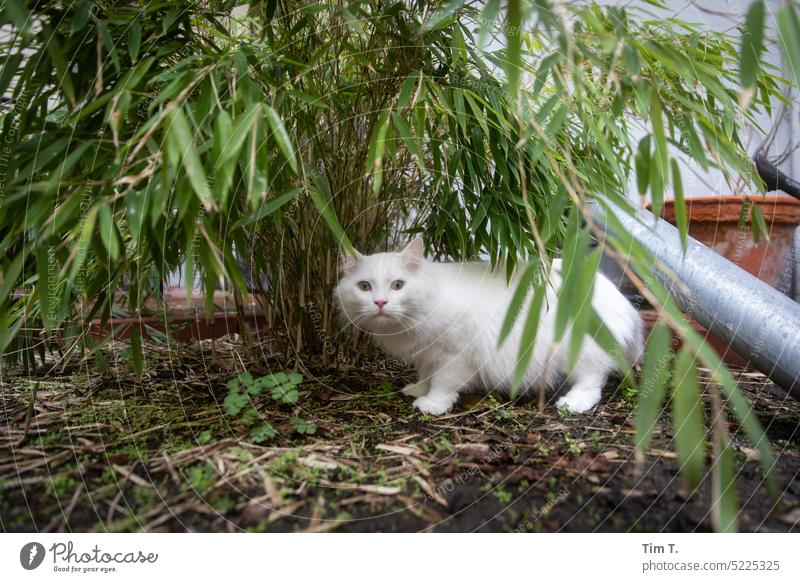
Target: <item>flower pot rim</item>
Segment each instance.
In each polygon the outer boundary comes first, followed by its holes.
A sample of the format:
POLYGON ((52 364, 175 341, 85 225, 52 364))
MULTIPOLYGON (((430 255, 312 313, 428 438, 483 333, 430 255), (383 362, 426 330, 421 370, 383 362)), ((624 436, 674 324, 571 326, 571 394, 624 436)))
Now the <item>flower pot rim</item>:
MULTIPOLYGON (((761 196, 757 194, 752 196, 734 195, 718 195, 686 198, 687 218, 694 222, 716 222, 720 223, 733 222, 738 223, 742 205, 749 200, 755 203, 763 214, 766 224, 793 224, 800 225, 800 201, 787 195, 773 195, 761 196)), ((664 205, 661 217, 673 223, 675 219, 674 206, 674 199, 664 200, 664 205)))

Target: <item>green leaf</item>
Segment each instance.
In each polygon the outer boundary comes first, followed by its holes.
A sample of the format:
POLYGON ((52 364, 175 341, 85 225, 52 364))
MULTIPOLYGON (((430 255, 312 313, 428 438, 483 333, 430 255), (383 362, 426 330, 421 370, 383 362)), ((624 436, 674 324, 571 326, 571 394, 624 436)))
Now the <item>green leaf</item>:
POLYGON ((273 388, 271 392, 271 397, 280 402, 287 404, 295 404, 299 399, 299 391, 291 384, 282 384, 273 388))
POLYGON ((381 189, 383 178, 383 156, 385 147, 386 137, 389 125, 389 109, 380 112, 370 142, 369 153, 367 158, 366 169, 367 174, 372 174, 373 178, 373 194, 378 195, 381 189))
POLYGON ((277 111, 268 105, 265 105, 267 117, 270 127, 281 151, 295 173, 298 171, 298 164, 293 146, 284 124, 277 111))
POLYGON ((11 20, 19 29, 23 29, 30 23, 29 14, 24 4, 21 0, 4 0, 3 12, 7 13, 11 20))
POLYGON ((570 222, 564 243, 562 255, 561 275, 562 281, 559 292, 559 299, 556 312, 554 335, 554 341, 559 342, 563 337, 569 323, 575 315, 574 310, 575 295, 578 287, 581 274, 581 265, 588 251, 589 239, 588 230, 580 228, 580 212, 573 206, 571 213, 570 222))
POLYGON ((277 434, 273 427, 269 422, 265 422, 264 424, 257 428, 252 430, 250 435, 252 441, 258 444, 265 442, 274 438, 277 434))
POLYGON ((769 229, 761 212, 757 204, 753 203, 751 205, 751 220, 753 236, 757 243, 762 235, 769 241, 769 229))
POLYGON ((350 29, 363 39, 368 40, 369 36, 366 31, 362 22, 346 7, 342 6, 340 9, 340 13, 350 29))
POLYGON ((800 20, 798 17, 794 3, 790 2, 785 2, 778 12, 776 17, 778 26, 779 35, 779 40, 785 56, 785 62, 794 80, 795 86, 800 86, 800 20))
POLYGON ((507 309, 505 317, 500 330, 498 341, 498 347, 502 345, 507 338, 520 314, 524 300, 529 296, 531 291, 534 287, 534 282, 540 267, 540 262, 537 257, 532 260, 525 268, 520 276, 512 299, 507 309))
POLYGON ((537 287, 534 292, 528 311, 526 320, 522 329, 520 346, 512 379, 512 398, 516 396, 522 384, 532 357, 537 335, 542 308, 546 294, 547 284, 544 284, 537 287))
POLYGON ((397 106, 397 111, 402 111, 409 102, 413 91, 418 82, 421 82, 420 77, 420 71, 414 71, 405 78, 398 95, 397 106))
POLYGON ((11 261, 10 265, 0 270, 0 305, 4 304, 8 300, 11 293, 15 287, 22 271, 25 259, 30 249, 28 248, 18 252, 11 261))
POLYGON ((119 256, 120 247, 117 229, 113 217, 111 208, 105 204, 100 206, 99 216, 100 220, 100 235, 107 252, 112 261, 116 261, 119 256))
POLYGON ((141 25, 138 18, 133 20, 130 27, 130 35, 128 45, 128 49, 131 61, 136 62, 138 58, 141 42, 142 33, 141 29, 141 25))
POLYGON ((522 4, 521 0, 509 0, 508 5, 507 24, 505 29, 506 45, 506 58, 505 69, 507 81, 507 89, 513 104, 517 102, 518 95, 520 75, 523 65, 521 56, 522 38, 522 4))
POLYGON ((583 261, 578 276, 574 279, 577 284, 572 296, 574 301, 573 306, 575 310, 571 331, 568 358, 568 369, 572 371, 576 363, 593 314, 593 308, 592 304, 594 283, 602 256, 602 249, 598 247, 583 261))
POLYGON ((69 103, 74 106, 76 102, 75 90, 72 81, 72 75, 69 67, 64 57, 65 53, 58 37, 54 31, 45 25, 43 28, 47 37, 47 42, 46 46, 48 54, 52 62, 56 72, 56 83, 63 92, 69 103))
POLYGON ((316 433, 317 427, 314 423, 305 421, 298 417, 294 416, 289 419, 296 432, 300 434, 312 434, 316 433))
POLYGON ((69 280, 74 281, 83 267, 91 246, 91 242, 94 232, 95 225, 99 211, 98 206, 93 206, 85 215, 82 224, 77 225, 80 229, 78 233, 77 250, 74 261, 70 269, 69 280))
POLYGON ((675 212, 676 223, 680 233, 683 252, 686 252, 688 241, 688 224, 686 204, 683 191, 682 180, 678 162, 674 157, 671 161, 673 179, 674 201, 673 203, 675 212))
POLYGON ((486 46, 486 41, 492 29, 500 9, 501 4, 500 0, 487 0, 480 17, 480 25, 478 39, 478 45, 481 49, 486 46))
POLYGON ((760 56, 763 49, 764 17, 764 5, 763 0, 757 0, 749 6, 745 21, 741 47, 740 70, 740 85, 745 88, 754 86, 758 77, 760 56))
POLYGON ((193 131, 190 124, 181 107, 175 107, 170 112, 167 133, 167 147, 170 157, 179 163, 186 175, 193 190, 208 212, 216 209, 216 204, 211 196, 205 171, 201 162, 193 137, 193 131))
POLYGON ((354 249, 339 221, 334 210, 333 201, 330 195, 330 188, 325 179, 317 173, 315 169, 307 163, 304 167, 307 174, 310 175, 315 183, 316 187, 309 187, 307 191, 317 209, 322 216, 331 232, 339 245, 343 248, 344 252, 354 254, 354 249))
POLYGON ((19 65, 22 62, 23 54, 19 53, 10 54, 4 55, 4 63, 2 67, 2 73, 0 73, 0 95, 5 95, 8 88, 12 80, 18 75, 19 65))
MULTIPOLYGON (((214 128, 211 163, 214 177, 213 186, 213 197, 221 206, 225 206, 232 183, 236 166, 236 159, 239 153, 238 149, 232 157, 229 151, 234 148, 232 143, 233 125, 232 120, 227 111, 221 110, 217 115, 214 121, 214 128)), ((243 142, 239 142, 240 149, 243 142)))
POLYGON ((141 379, 143 373, 144 363, 144 359, 142 347, 142 343, 138 320, 130 326, 130 338, 131 360, 132 366, 136 375, 137 379, 141 379))
POLYGON ((637 152, 634 159, 636 172, 638 194, 644 197, 649 187, 650 179, 650 135, 647 135, 639 141, 637 152))
POLYGON ((392 119, 400 137, 403 141, 406 147, 415 159, 421 172, 425 170, 423 154, 420 146, 417 140, 412 134, 411 130, 407 122, 397 113, 392 113, 392 119))
POLYGON ((456 19, 458 11, 464 6, 467 0, 451 0, 430 16, 423 24, 421 30, 424 33, 443 28, 448 24, 456 19))
POLYGON ((227 414, 231 416, 235 416, 239 414, 244 407, 248 404, 249 400, 246 395, 237 390, 235 391, 230 391, 223 401, 223 406, 227 414))
POLYGON ((49 246, 41 245, 36 252, 36 263, 38 276, 37 287, 41 316, 47 330, 51 330, 54 326, 54 318, 50 316, 55 307, 51 302, 51 295, 53 295, 57 284, 57 279, 51 276, 51 270, 55 271, 57 268, 54 257, 49 246))
MULTIPOLYGON (((215 165, 218 166, 239 157, 243 145, 246 139, 251 132, 254 125, 258 120, 261 111, 262 103, 256 103, 246 110, 244 115, 238 118, 228 139, 221 143, 220 148, 220 154, 215 160, 215 165)), ((230 122, 230 115, 223 110, 218 114, 217 119, 221 129, 227 133, 230 122)))
POLYGON ((672 361, 672 353, 670 349, 672 336, 670 329, 660 321, 655 324, 648 340, 639 389, 636 411, 636 447, 641 451, 646 452, 649 448, 653 430, 661 410, 672 361))
POLYGON ((232 230, 255 223, 274 213, 297 196, 304 189, 300 188, 294 188, 294 189, 270 199, 255 212, 248 215, 240 219, 233 225, 232 230))
MULTIPOLYGON (((736 494, 735 478, 737 473, 734 452, 730 444, 718 434, 714 440, 715 459, 712 469, 712 521, 715 531, 728 533, 737 532, 739 506, 736 494)), ((718 422, 725 422, 724 418, 718 422)))
POLYGON ((657 91, 653 91, 651 97, 650 113, 655 147, 655 153, 650 168, 650 179, 652 203, 652 211, 656 216, 660 216, 663 203, 663 192, 664 180, 667 175, 669 165, 668 161, 669 155, 665 131, 662 116, 661 102, 657 91))
POLYGON ((679 352, 675 362, 673 389, 673 421, 675 433, 675 440, 681 472, 690 488, 694 489, 698 486, 704 474, 706 433, 704 425, 704 409, 699 390, 695 360, 694 356, 690 350, 684 347, 679 352))

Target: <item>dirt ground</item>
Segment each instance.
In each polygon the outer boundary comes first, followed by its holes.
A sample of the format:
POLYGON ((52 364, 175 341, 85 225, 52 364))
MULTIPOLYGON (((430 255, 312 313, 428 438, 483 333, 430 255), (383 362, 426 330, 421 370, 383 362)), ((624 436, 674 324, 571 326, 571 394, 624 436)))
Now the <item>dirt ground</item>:
MULTIPOLYGON (((421 416, 398 391, 413 375, 389 359, 358 368, 324 363, 319 358, 264 357, 248 369, 256 377, 288 369, 303 374, 296 403, 277 403, 267 391, 250 397, 243 415, 226 410, 227 382, 234 377, 244 348, 233 338, 197 344, 147 345, 144 378, 136 380, 123 347, 108 353, 105 372, 94 363, 43 368, 31 375, 18 370, 4 372, 0 389, 0 521, 3 531, 458 531, 574 531, 711 531, 708 478, 693 494, 687 491, 679 477, 667 413, 660 419, 651 448, 640 463, 634 460, 632 407, 636 395, 620 384, 608 386, 602 404, 590 415, 565 417, 550 404, 540 413, 536 402, 505 402, 473 396, 446 417, 421 416), (252 427, 268 421, 276 435, 256 435, 252 427)), ((729 425, 737 450, 741 531, 788 531, 800 529, 800 404, 757 373, 741 371, 736 375, 768 434, 778 460, 775 473, 781 496, 774 504, 767 494, 754 452, 733 423, 729 425)))

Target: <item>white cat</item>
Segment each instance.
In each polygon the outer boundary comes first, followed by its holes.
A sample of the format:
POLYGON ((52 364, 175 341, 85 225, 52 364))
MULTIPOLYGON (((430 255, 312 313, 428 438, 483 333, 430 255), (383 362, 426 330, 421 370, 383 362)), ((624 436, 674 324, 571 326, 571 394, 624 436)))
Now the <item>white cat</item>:
MULTIPOLYGON (((413 364, 418 373, 418 382, 405 387, 402 393, 417 397, 412 404, 422 412, 437 415, 449 412, 462 392, 473 390, 509 392, 521 340, 521 331, 532 293, 528 297, 511 333, 498 349, 498 335, 519 278, 519 270, 507 285, 503 268, 492 271, 488 263, 436 263, 423 259, 422 239, 415 239, 401 252, 339 257, 341 278, 335 292, 341 312, 349 322, 372 335, 377 344, 389 354, 413 364)), ((520 392, 535 390, 543 384, 548 389, 557 388, 565 379, 573 386, 557 403, 575 413, 585 413, 598 403, 608 376, 616 367, 612 358, 587 334, 572 374, 568 374, 569 328, 562 343, 553 348, 554 328, 561 261, 555 259, 531 361, 520 392)), ((633 364, 642 351, 642 322, 637 311, 607 278, 598 273, 595 282, 592 305, 625 353, 626 359, 633 364)))

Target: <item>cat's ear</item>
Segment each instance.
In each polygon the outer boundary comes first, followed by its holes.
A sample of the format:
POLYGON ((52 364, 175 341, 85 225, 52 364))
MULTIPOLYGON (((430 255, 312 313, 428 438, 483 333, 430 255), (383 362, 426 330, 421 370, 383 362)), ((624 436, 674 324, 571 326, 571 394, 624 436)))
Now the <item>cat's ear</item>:
POLYGON ((400 253, 405 267, 411 271, 417 270, 421 264, 423 257, 424 247, 422 238, 419 237, 412 240, 400 253))
POLYGON ((339 256, 339 271, 341 275, 349 275, 354 272, 358 264, 364 257, 361 253, 354 249, 352 254, 345 251, 340 251, 339 256))

